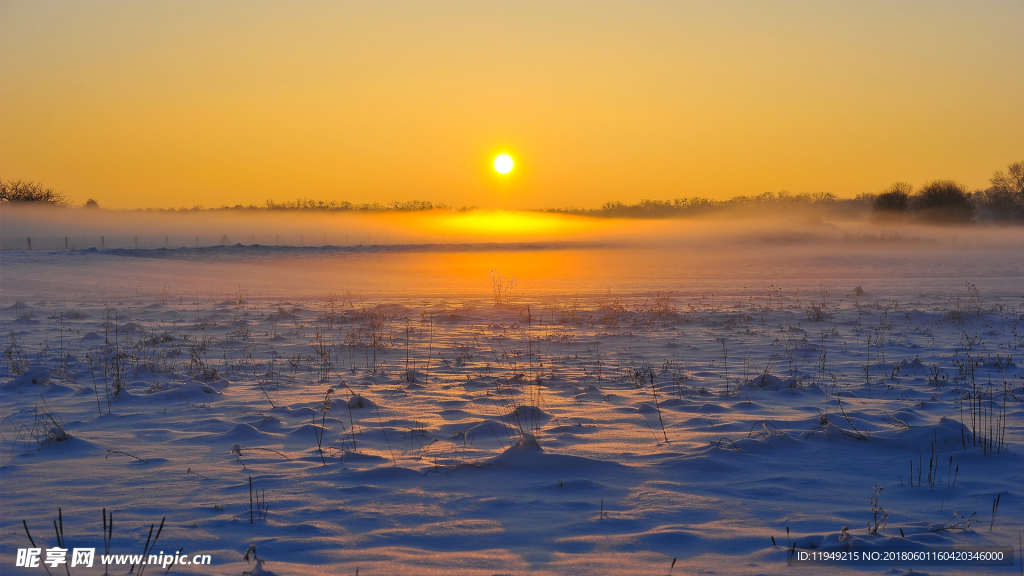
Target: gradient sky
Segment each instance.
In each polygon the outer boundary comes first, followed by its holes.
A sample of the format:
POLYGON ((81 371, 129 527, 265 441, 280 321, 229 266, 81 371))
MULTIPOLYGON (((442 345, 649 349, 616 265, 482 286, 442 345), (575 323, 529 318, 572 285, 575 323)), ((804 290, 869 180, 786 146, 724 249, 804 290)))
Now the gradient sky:
POLYGON ((985 187, 992 172, 1024 157, 1024 2, 431 2, 272 2, 185 0, 169 2, 49 2, 0 0, 0 177, 42 180, 81 201, 91 197, 110 208, 235 205, 307 197, 358 203, 418 200, 488 207, 596 207, 606 201, 699 196, 722 198, 771 190, 826 191, 845 196, 880 190, 892 182, 955 178, 974 188, 985 187), (497 177, 489 163, 499 151, 514 155, 518 168, 508 177, 497 177))

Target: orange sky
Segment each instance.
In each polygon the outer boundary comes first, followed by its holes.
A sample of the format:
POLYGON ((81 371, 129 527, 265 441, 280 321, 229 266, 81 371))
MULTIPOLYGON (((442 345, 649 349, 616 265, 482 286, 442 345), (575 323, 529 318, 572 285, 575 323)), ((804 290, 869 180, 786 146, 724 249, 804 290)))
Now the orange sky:
POLYGON ((29 2, 0 0, 0 177, 42 180, 81 201, 90 197, 111 208, 234 205, 308 197, 361 203, 418 200, 490 207, 597 206, 606 201, 699 196, 719 198, 784 189, 794 192, 828 191, 844 196, 880 189, 897 180, 959 179, 971 187, 984 187, 992 172, 1024 157, 1024 33, 1024 2, 298 2, 196 1, 148 2, 29 2), (496 176, 490 162, 499 151, 511 153, 518 163, 509 178, 496 176))

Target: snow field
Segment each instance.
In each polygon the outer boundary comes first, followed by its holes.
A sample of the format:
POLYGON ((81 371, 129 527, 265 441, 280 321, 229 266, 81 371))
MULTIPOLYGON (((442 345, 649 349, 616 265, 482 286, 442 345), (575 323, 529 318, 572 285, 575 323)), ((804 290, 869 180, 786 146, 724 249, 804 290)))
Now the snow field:
POLYGON ((988 295, 967 282, 957 292, 875 296, 868 290, 793 289, 774 285, 713 296, 662 292, 575 295, 411 296, 268 298, 240 289, 228 299, 139 293, 100 300, 4 302, 3 327, 0 561, 5 573, 15 573, 14 552, 29 545, 21 522, 24 518, 37 542, 53 545, 52 524, 60 507, 66 543, 101 547, 100 509, 114 512, 113 551, 141 554, 150 525, 167 518, 159 542, 163 551, 212 554, 213 567, 173 567, 171 573, 238 574, 256 569, 242 557, 255 543, 265 574, 494 574, 789 573, 787 547, 904 543, 1016 546, 1022 526, 1020 434, 1022 425, 1022 299, 1009 288, 988 295))

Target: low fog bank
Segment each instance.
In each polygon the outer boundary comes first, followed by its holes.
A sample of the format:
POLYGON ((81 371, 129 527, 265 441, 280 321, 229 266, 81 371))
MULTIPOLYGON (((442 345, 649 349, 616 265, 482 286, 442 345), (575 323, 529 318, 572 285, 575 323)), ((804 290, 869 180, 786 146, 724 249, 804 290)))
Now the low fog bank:
POLYGON ((969 247, 1024 247, 1024 228, 975 224, 938 226, 893 222, 879 222, 811 209, 720 211, 710 215, 667 219, 600 218, 556 213, 481 210, 461 211, 436 210, 366 213, 303 211, 120 211, 7 204, 0 208, 1 247, 5 250, 124 249, 191 248, 227 245, 296 246, 409 246, 447 244, 551 243, 557 245, 645 246, 721 246, 725 244, 779 245, 853 243, 876 243, 965 248, 969 247))
POLYGON ((1019 298, 1024 279, 1024 229, 1016 227, 879 225, 864 221, 825 220, 810 212, 659 220, 611 219, 528 212, 430 212, 370 214, 331 214, 296 212, 209 212, 181 213, 26 209, 5 207, 0 213, 6 250, 0 252, 0 301, 51 302, 70 297, 144 303, 212 298, 220 303, 243 291, 253 298, 292 300, 348 293, 371 300, 389 297, 489 297, 496 282, 512 288, 515 302, 529 302, 532 298, 586 295, 672 293, 679 296, 760 294, 769 286, 816 291, 823 288, 845 294, 861 286, 869 299, 960 292, 969 283, 986 293, 1019 298), (102 243, 105 250, 82 250, 102 243), (25 249, 30 234, 33 250, 25 249))

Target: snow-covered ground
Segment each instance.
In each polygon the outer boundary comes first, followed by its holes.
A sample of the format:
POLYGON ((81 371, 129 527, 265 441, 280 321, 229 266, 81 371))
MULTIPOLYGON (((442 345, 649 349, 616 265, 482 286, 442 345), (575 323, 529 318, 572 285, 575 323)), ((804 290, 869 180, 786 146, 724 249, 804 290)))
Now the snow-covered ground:
MULTIPOLYGON (((170 568, 171 574, 460 574, 731 574, 834 573, 839 570, 787 565, 790 546, 901 544, 1017 546, 1024 523, 1022 433, 1024 422, 1024 259, 1018 246, 939 246, 898 239, 888 243, 777 244, 732 251, 574 246, 326 248, 221 247, 205 249, 1 253, 0 573, 45 574, 15 566, 17 549, 29 546, 22 519, 40 548, 55 546, 54 522, 60 513, 65 547, 104 547, 102 509, 113 514, 112 553, 141 555, 154 524, 164 523, 153 553, 210 554, 212 566, 170 568), (242 557, 255 544, 262 568, 242 557)), ((914 568, 914 573, 1017 573, 1017 568, 914 568)), ((860 573, 903 574, 905 565, 845 570, 860 573)), ((76 566, 71 574, 102 574, 76 566)))

